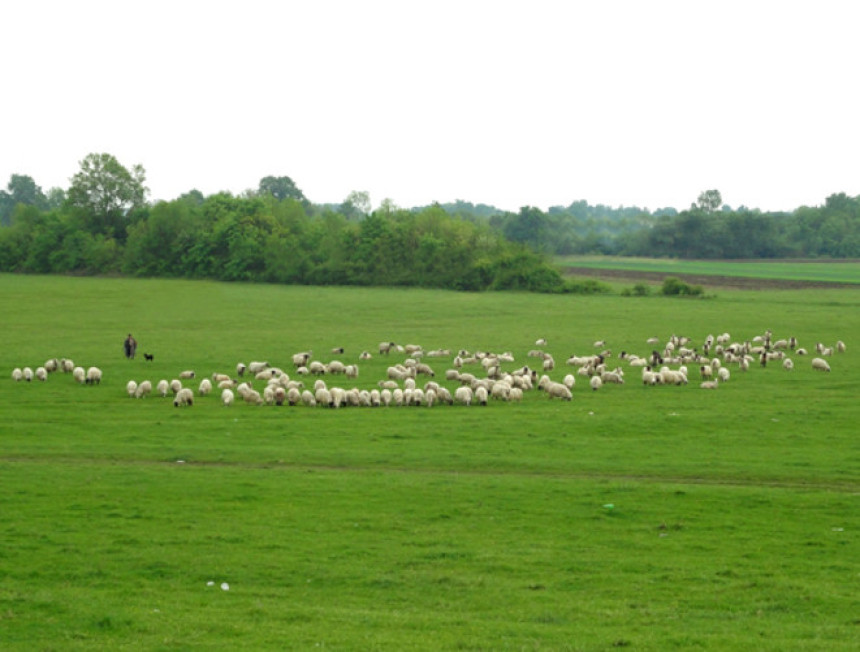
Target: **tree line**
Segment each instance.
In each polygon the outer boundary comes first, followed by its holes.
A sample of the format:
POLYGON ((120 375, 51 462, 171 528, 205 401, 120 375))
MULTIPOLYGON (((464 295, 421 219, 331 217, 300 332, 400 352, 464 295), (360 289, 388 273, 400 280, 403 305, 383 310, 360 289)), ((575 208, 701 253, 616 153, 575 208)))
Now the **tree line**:
POLYGON ((600 285, 567 281, 539 254, 520 243, 508 242, 486 223, 454 217, 437 205, 415 211, 398 208, 388 201, 371 213, 367 193, 352 193, 339 207, 313 205, 289 177, 265 177, 256 189, 237 196, 224 192, 206 196, 195 189, 173 200, 150 204, 146 201, 145 172, 140 165, 127 169, 109 154, 92 154, 84 159, 68 190, 43 193, 31 178, 15 175, 0 203, 4 226, 0 230, 0 272, 122 274, 131 276, 196 278, 293 284, 415 286, 474 291, 512 289, 547 292, 595 291, 600 285))

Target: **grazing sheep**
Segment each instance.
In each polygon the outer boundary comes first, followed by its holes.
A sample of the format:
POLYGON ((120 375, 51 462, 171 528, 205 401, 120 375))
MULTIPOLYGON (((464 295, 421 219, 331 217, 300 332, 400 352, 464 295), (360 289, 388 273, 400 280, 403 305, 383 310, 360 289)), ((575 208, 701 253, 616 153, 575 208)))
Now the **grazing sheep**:
POLYGON ((802 348, 797 348, 795 352, 796 352, 797 355, 808 355, 808 353, 807 349, 800 347, 802 348))
POLYGON ((793 361, 789 358, 785 358, 782 365, 785 370, 789 371, 793 370, 794 366, 794 365, 793 361))
POLYGON ((23 373, 21 369, 19 368, 14 368, 11 376, 13 381, 18 382, 22 380, 23 378, 23 373))
POLYGON ((358 365, 347 365, 345 368, 345 374, 347 378, 354 379, 358 377, 359 373, 359 369, 358 365))
POLYGON ((264 404, 265 402, 261 394, 257 391, 249 387, 241 394, 245 403, 259 406, 264 404))
POLYGON ((69 373, 73 372, 75 366, 73 361, 65 358, 60 360, 60 365, 64 373, 69 373))
MULTIPOLYGON (((569 401, 572 400, 572 394, 569 388, 562 383, 554 382, 550 382, 544 387, 549 399, 558 398, 569 401)), ((592 378, 600 378, 596 376, 592 378)))
POLYGON ((535 341, 535 345, 538 346, 546 346, 548 341, 544 338, 540 338, 535 341))
POLYGON ((178 392, 183 388, 181 381, 177 379, 172 379, 169 386, 174 395, 178 394, 178 392))
POLYGON ((321 387, 315 391, 314 396, 317 405, 323 405, 321 406, 331 407, 333 406, 333 402, 331 394, 327 388, 321 387))
POLYGON ((318 361, 312 361, 308 367, 309 372, 314 375, 324 375, 326 372, 326 366, 322 363, 318 361))
POLYGON ((46 381, 48 373, 44 367, 38 367, 35 372, 35 378, 40 381, 46 381))
POLYGON ((137 390, 138 386, 137 382, 133 380, 129 380, 126 386, 127 393, 130 398, 134 398, 137 390))
POLYGON ((385 388, 380 391, 380 399, 383 405, 386 407, 390 406, 392 399, 392 393, 390 389, 385 388))
POLYGON ((338 355, 343 355, 345 351, 344 347, 336 347, 331 349, 331 354, 338 355))
POLYGON ((701 380, 710 380, 713 376, 713 368, 709 365, 701 365, 700 370, 701 380))
POLYGON ((316 407, 316 400, 313 393, 308 390, 303 390, 301 395, 301 399, 303 404, 308 407, 316 407))
POLYGON ((247 371, 252 374, 255 375, 266 369, 270 366, 268 362, 262 361, 251 361, 247 367, 247 371))
POLYGON ((179 379, 191 379, 195 378, 195 372, 192 370, 185 370, 179 373, 179 379))
POLYGON ((232 405, 235 399, 234 392, 230 389, 224 388, 221 393, 221 401, 224 406, 228 406, 232 405))
POLYGON ((86 381, 86 372, 82 367, 78 366, 73 369, 72 375, 75 381, 83 385, 86 381))
POLYGON ((327 366, 328 373, 335 375, 345 374, 346 369, 346 365, 342 362, 338 360, 331 360, 327 366))
POLYGON ((163 379, 157 383, 156 389, 157 393, 161 395, 162 397, 166 397, 169 391, 169 384, 167 380, 163 379))
POLYGON ((840 340, 838 342, 837 340, 835 347, 837 352, 840 353, 844 353, 846 350, 846 346, 844 342, 840 340))
POLYGON ((474 399, 478 404, 482 406, 486 406, 488 402, 488 392, 486 387, 480 386, 475 389, 474 395, 474 399))
POLYGON ((230 376, 226 374, 216 372, 212 374, 212 382, 219 383, 223 381, 231 380, 230 376))
POLYGON ((301 395, 300 390, 296 387, 289 387, 286 392, 286 399, 289 406, 294 406, 298 404, 301 400, 301 395))
POLYGON ((470 406, 473 399, 473 392, 471 387, 465 386, 461 386, 456 389, 454 395, 454 400, 455 402, 463 405, 470 406))
POLYGON ((239 362, 241 363, 238 363, 236 368, 236 372, 238 376, 243 376, 247 368, 246 364, 239 362))
POLYGON ((47 373, 52 373, 58 370, 59 366, 59 359, 53 358, 46 361, 43 365, 47 373))
POLYGON ((730 378, 730 373, 729 369, 724 367, 720 367, 717 371, 718 380, 721 382, 728 382, 730 378))
POLYGON ((175 407, 185 406, 189 406, 189 407, 193 405, 193 393, 191 389, 187 388, 181 388, 176 394, 175 398, 173 403, 175 407))
POLYGON ((297 353, 292 356, 292 361, 293 365, 297 368, 302 367, 307 367, 309 362, 312 355, 312 351, 306 351, 297 353))
POLYGON ((86 376, 86 384, 100 384, 102 377, 102 372, 99 368, 95 367, 91 367, 87 369, 86 376))
POLYGON ((830 372, 831 370, 829 365, 826 361, 821 358, 813 358, 811 362, 813 369, 826 372, 830 372))
POLYGON ((22 371, 22 375, 23 379, 27 382, 31 382, 33 378, 33 370, 29 367, 24 367, 22 371))
POLYGON ((149 380, 145 380, 140 383, 137 388, 135 392, 135 398, 140 399, 145 397, 151 393, 152 389, 152 385, 149 380))
POLYGON ((395 342, 380 342, 378 348, 379 354, 384 355, 388 355, 391 349, 395 347, 395 342))
POLYGON ((592 376, 589 382, 592 390, 596 391, 602 387, 603 383, 600 376, 592 376))
POLYGON ((207 395, 211 392, 212 388, 212 383, 207 377, 201 380, 198 390, 199 395, 203 396, 207 395))

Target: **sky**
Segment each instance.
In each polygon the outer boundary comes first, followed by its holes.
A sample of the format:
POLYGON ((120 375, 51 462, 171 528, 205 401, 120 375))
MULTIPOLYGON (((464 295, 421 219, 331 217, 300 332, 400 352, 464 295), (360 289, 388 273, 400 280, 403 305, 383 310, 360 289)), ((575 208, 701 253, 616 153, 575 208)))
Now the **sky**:
POLYGON ((313 203, 340 203, 353 191, 367 191, 375 208, 384 198, 403 208, 459 200, 515 211, 524 205, 545 209, 586 199, 590 204, 685 209, 705 190, 718 189, 727 205, 778 211, 820 205, 834 192, 860 196, 860 93, 856 36, 860 4, 852 0, 593 1, 373 0, 356 1, 30 0, 1 6, 0 188, 15 174, 30 175, 42 188, 67 187, 87 154, 108 152, 126 166, 143 165, 151 200, 171 200, 188 191, 240 193, 256 187, 264 176, 289 176, 313 203))

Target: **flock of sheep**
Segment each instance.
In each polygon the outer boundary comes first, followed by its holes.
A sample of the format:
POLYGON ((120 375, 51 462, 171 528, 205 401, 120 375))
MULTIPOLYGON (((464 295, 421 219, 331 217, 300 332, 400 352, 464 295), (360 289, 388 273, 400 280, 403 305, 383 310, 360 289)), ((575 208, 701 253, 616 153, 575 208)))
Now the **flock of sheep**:
MULTIPOLYGON (((697 378, 702 389, 715 389, 731 379, 732 370, 744 372, 751 367, 778 364, 788 372, 795 368, 792 356, 810 356, 795 338, 775 339, 770 330, 747 341, 733 341, 728 333, 707 336, 698 347, 687 337, 673 335, 663 344, 656 338, 647 339, 652 353, 640 356, 622 350, 611 367, 613 354, 604 341, 593 342, 597 353, 570 356, 564 364, 572 369, 559 380, 552 379, 557 367, 553 356, 540 348, 532 349, 526 356, 536 362, 509 369, 515 362, 513 354, 440 349, 426 351, 420 346, 380 342, 377 354, 384 356, 401 355, 403 360, 387 367, 385 378, 377 381, 371 389, 346 388, 325 380, 340 377, 355 381, 359 376, 359 364, 346 364, 335 358, 327 363, 314 359, 311 350, 292 355, 293 378, 282 369, 262 361, 238 364, 233 374, 216 372, 197 383, 194 370, 183 371, 170 381, 162 379, 153 387, 151 380, 126 382, 128 397, 142 399, 152 394, 172 400, 175 407, 192 406, 196 398, 219 392, 222 405, 229 406, 238 400, 251 405, 302 405, 310 407, 382 406, 485 405, 491 400, 520 402, 527 391, 543 391, 548 398, 571 401, 578 376, 595 392, 608 384, 624 384, 630 370, 638 369, 638 381, 646 385, 687 385, 692 378, 697 378), (429 361, 451 360, 441 383, 429 361)), ((13 381, 46 381, 52 372, 69 372, 78 384, 98 385, 103 377, 100 368, 75 366, 71 360, 51 358, 34 371, 29 367, 13 369, 13 381)), ((826 358, 845 351, 845 344, 840 340, 830 347, 818 342, 811 363, 812 370, 831 371, 826 358)), ((359 362, 369 361, 374 356, 367 350, 358 355, 359 362)), ((534 346, 545 347, 547 340, 539 338, 534 346)), ((343 355, 343 348, 332 349, 332 355, 343 355)))

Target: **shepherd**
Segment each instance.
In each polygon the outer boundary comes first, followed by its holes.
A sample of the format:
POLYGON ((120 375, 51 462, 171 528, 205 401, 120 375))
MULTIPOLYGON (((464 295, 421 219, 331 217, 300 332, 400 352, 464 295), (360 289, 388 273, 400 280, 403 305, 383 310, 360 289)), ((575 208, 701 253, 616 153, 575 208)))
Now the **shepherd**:
POLYGON ((129 359, 134 359, 137 343, 130 332, 124 342, 124 346, 125 356, 129 359))

